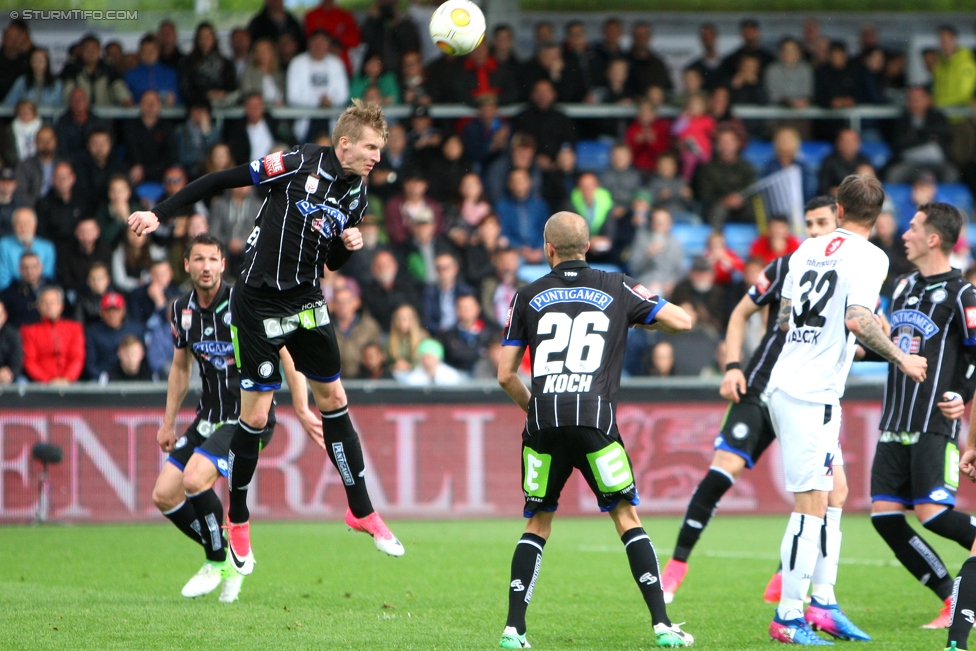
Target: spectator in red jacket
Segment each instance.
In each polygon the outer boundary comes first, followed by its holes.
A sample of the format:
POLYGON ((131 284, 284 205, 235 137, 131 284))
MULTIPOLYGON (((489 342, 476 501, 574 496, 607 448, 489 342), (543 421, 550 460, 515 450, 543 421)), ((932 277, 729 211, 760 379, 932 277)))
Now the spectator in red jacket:
POLYGON ((788 218, 783 215, 774 215, 770 217, 767 233, 758 237, 750 247, 749 258, 762 258, 766 264, 777 258, 795 251, 800 246, 800 241, 791 232, 788 218))
POLYGON ((715 273, 715 283, 722 285, 727 285, 732 283, 736 275, 743 272, 745 265, 744 261, 733 251, 727 247, 725 236, 721 231, 716 230, 708 236, 705 252, 701 253, 713 266, 715 273))
POLYGON ((85 355, 85 342, 82 326, 77 322, 61 318, 64 306, 64 293, 58 286, 48 286, 41 290, 38 302, 41 321, 32 325, 26 325, 21 328, 21 336, 24 354, 23 366, 26 376, 34 382, 56 384, 66 384, 78 381, 84 367, 85 355))
POLYGON ((655 171, 658 156, 671 148, 670 120, 657 117, 656 111, 652 103, 646 100, 642 100, 639 105, 638 114, 625 133, 625 141, 630 147, 633 154, 633 165, 636 169, 648 172, 655 171))
POLYGON ((348 54, 349 49, 358 46, 361 41, 361 35, 355 17, 351 12, 335 6, 335 0, 321 0, 319 5, 304 16, 305 35, 307 39, 317 30, 324 30, 332 37, 333 53, 340 57, 345 65, 349 76, 353 77, 353 72, 348 54))

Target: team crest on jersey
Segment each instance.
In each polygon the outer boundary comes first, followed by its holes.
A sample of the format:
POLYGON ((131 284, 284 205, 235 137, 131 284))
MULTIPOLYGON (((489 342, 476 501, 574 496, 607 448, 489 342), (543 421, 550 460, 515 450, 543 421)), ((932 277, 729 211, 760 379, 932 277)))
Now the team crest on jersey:
POLYGON ((830 256, 838 250, 846 240, 842 237, 836 237, 828 243, 825 252, 825 256, 830 256))
POLYGON ((920 351, 921 345, 921 337, 914 335, 914 330, 909 325, 900 329, 893 334, 892 340, 895 345, 904 352, 908 354, 916 354, 920 351))
POLYGON ((351 210, 355 210, 359 205, 359 199, 354 199, 349 205, 349 209, 351 210))
POLYGON ((222 319, 224 324, 229 326, 231 323, 232 317, 231 319, 231 314, 232 313, 229 312, 225 313, 222 319))
POLYGON ((306 180, 305 185, 305 189, 307 193, 311 194, 317 192, 319 182, 319 178, 315 176, 310 175, 306 180))
POLYGON ((947 298, 948 294, 946 290, 942 288, 938 288, 930 294, 929 300, 934 303, 941 303, 947 298))
POLYGON ((192 309, 183 309, 181 313, 181 326, 184 331, 189 331, 192 325, 192 319, 193 313, 192 309))
POLYGON ((222 370, 226 369, 228 365, 233 365, 235 361, 233 345, 231 342, 213 341, 202 341, 193 344, 192 348, 195 355, 214 366, 218 370, 222 370))
POLYGON ((925 314, 916 310, 896 310, 891 316, 892 340, 904 353, 915 354, 920 352, 922 341, 930 338, 939 332, 939 327, 925 314))
POLYGON ((264 157, 263 162, 264 167, 267 177, 273 177, 279 175, 285 171, 285 169, 282 158, 282 152, 275 152, 264 157))
POLYGON ((771 284, 769 280, 764 271, 760 273, 760 274, 756 281, 755 286, 760 294, 765 294, 768 290, 771 284))

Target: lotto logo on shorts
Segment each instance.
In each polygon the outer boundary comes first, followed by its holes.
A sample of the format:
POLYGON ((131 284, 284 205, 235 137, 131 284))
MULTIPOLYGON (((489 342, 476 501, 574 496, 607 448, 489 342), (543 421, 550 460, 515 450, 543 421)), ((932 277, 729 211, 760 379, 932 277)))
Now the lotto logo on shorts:
POLYGON ((282 173, 285 171, 281 152, 276 152, 264 157, 264 166, 266 174, 270 177, 273 177, 282 173))
POLYGON ((971 329, 976 328, 976 307, 965 307, 965 313, 967 329, 971 329))

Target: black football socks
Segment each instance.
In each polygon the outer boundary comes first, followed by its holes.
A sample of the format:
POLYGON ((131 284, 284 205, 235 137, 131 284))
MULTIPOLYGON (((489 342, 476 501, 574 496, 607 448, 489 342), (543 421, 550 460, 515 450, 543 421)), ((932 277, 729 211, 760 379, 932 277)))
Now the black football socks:
POLYGON ((251 427, 240 419, 231 441, 228 456, 229 471, 228 478, 230 500, 228 512, 228 520, 236 525, 249 521, 249 511, 247 505, 247 492, 257 466, 261 443, 261 435, 265 430, 251 427))
POLYGON ((324 437, 328 453, 343 482, 350 511, 357 518, 364 518, 371 514, 374 510, 369 497, 364 477, 365 464, 360 441, 348 413, 348 405, 328 412, 321 412, 324 437))
POLYGON ((915 531, 907 522, 903 513, 899 512, 873 514, 871 520, 874 527, 892 550, 899 561, 918 581, 932 590, 943 601, 951 595, 953 583, 952 579, 938 554, 915 531))
POLYGON ((976 612, 976 557, 970 557, 963 565, 954 584, 952 606, 952 615, 949 628, 948 640, 946 646, 951 647, 953 642, 957 643, 955 648, 963 650, 968 649, 968 637, 974 621, 974 612, 976 612))
POLYGON ((625 532, 621 537, 626 551, 633 576, 651 613, 653 625, 660 623, 670 626, 671 622, 667 615, 663 592, 661 586, 658 560, 653 546, 648 536, 642 527, 635 527, 625 532))
POLYGON ((219 563, 226 561, 226 546, 221 528, 223 521, 223 507, 213 488, 211 488, 193 495, 187 495, 188 500, 191 501, 202 526, 201 536, 207 560, 219 563))
POLYGON ((524 635, 526 630, 525 616, 527 608, 532 597, 541 566, 543 549, 546 544, 546 540, 532 533, 525 533, 518 542, 512 559, 508 617, 506 627, 514 627, 519 635, 524 635))
POLYGON ((720 499, 732 487, 734 480, 725 472, 711 467, 706 475, 699 484, 688 506, 678 537, 673 556, 674 561, 687 562, 689 556, 712 516, 720 499))
POLYGON ((190 539, 199 544, 203 545, 201 534, 201 527, 194 507, 191 501, 187 499, 183 501, 180 505, 169 511, 163 512, 163 515, 169 519, 174 525, 190 539))

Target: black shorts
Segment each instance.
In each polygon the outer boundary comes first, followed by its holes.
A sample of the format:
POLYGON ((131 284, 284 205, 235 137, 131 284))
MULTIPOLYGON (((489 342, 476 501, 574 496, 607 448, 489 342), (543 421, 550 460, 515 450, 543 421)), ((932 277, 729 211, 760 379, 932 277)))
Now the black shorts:
MULTIPOLYGON (((236 429, 236 420, 215 425, 197 418, 188 428, 182 437, 177 440, 167 460, 182 471, 194 453, 201 454, 210 460, 222 476, 228 477, 228 454, 232 437, 236 429)), ((271 440, 276 422, 274 408, 269 413, 268 426, 262 435, 260 449, 266 447, 271 440)))
POLYGON ((721 432, 715 439, 714 448, 736 454, 744 459, 748 468, 752 468, 775 438, 775 434, 766 404, 761 400, 760 396, 750 390, 740 398, 740 402, 730 404, 723 422, 721 432))
POLYGON ((622 498, 635 506, 640 503, 629 458, 619 437, 614 438, 595 428, 573 426, 543 429, 530 434, 523 434, 522 463, 523 492, 525 496, 524 516, 529 518, 539 511, 553 512, 557 509, 560 494, 574 468, 579 469, 596 497, 601 511, 611 511, 622 498))
POLYGON ((240 374, 240 389, 252 391, 272 391, 281 388, 279 349, 285 345, 293 358, 297 370, 313 381, 332 382, 339 379, 340 363, 339 350, 327 307, 321 291, 316 287, 304 285, 285 291, 262 288, 257 290, 240 282, 233 291, 231 301, 231 332, 236 361, 240 374))
POLYGON ((908 433, 882 432, 877 447, 871 474, 871 501, 885 501, 898 502, 911 509, 915 504, 930 503, 954 506, 959 482, 959 463, 958 434, 951 436, 933 433, 908 433))

